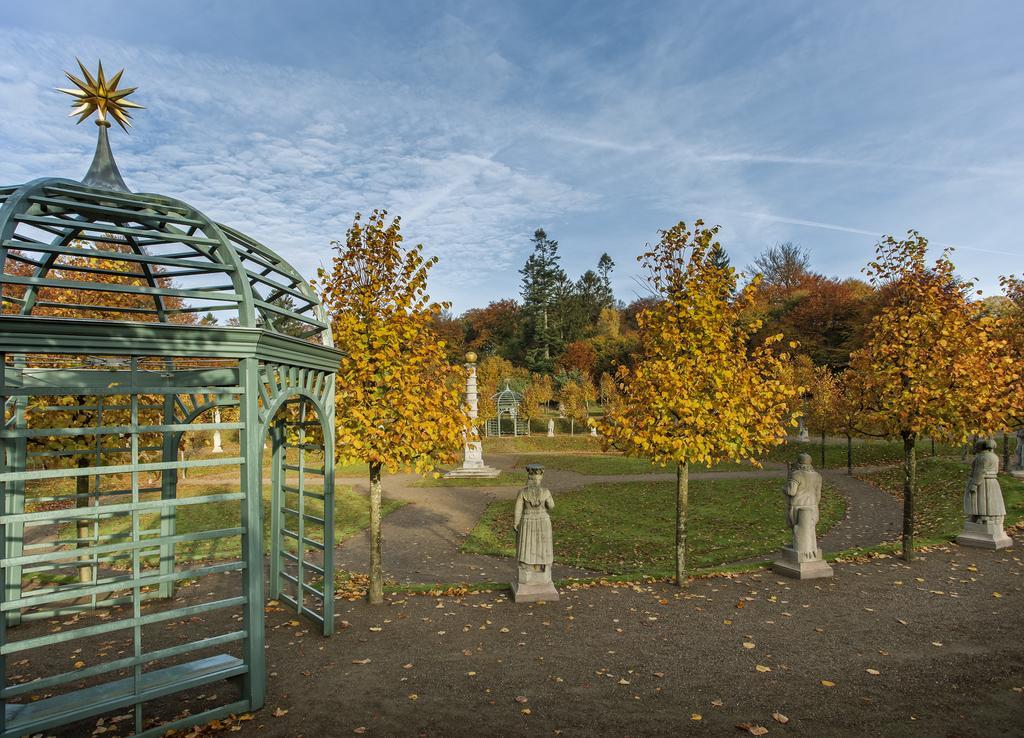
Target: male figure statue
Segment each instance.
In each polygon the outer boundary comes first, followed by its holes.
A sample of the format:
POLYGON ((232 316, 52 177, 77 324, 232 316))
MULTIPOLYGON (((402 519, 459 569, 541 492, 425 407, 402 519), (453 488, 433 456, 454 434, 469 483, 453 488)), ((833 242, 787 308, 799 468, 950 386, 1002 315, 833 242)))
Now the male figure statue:
POLYGON ((530 464, 526 467, 528 476, 527 485, 519 491, 515 501, 513 526, 516 536, 517 579, 512 584, 513 597, 515 602, 556 601, 560 598, 552 583, 553 548, 551 522, 548 512, 555 506, 549 490, 541 486, 544 468, 539 464, 530 464))
POLYGON ((1012 539, 1005 533, 1003 526, 1006 510, 997 476, 999 468, 999 457, 995 452, 996 442, 990 438, 977 442, 970 476, 966 485, 963 501, 965 519, 963 531, 956 540, 961 545, 992 549, 999 549, 1012 546, 1012 539))
POLYGON ((821 475, 813 469, 810 454, 802 453, 798 457, 796 466, 791 468, 784 487, 786 503, 786 520, 793 533, 792 544, 783 548, 781 559, 774 562, 773 569, 778 573, 800 579, 832 577, 833 570, 822 558, 822 551, 817 547, 816 534, 822 483, 821 475))

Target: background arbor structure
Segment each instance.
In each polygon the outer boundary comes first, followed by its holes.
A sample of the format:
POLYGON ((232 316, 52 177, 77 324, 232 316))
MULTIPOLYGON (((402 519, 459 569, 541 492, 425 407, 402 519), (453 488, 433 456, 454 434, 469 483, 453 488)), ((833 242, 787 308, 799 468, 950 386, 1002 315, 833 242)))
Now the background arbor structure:
POLYGON ((129 191, 110 152, 106 122, 101 120, 95 158, 83 182, 51 177, 0 189, 0 401, 4 410, 0 441, 0 528, 4 546, 0 572, 0 668, 5 670, 0 727, 3 736, 32 734, 111 711, 134 710, 136 733, 162 732, 261 707, 264 701, 264 556, 261 463, 265 438, 272 441, 271 593, 332 632, 334 377, 339 358, 315 294, 305 280, 273 251, 178 199, 129 191), (12 682, 5 661, 31 657, 34 650, 73 640, 86 648, 104 638, 128 638, 127 648, 106 661, 94 652, 86 666, 22 684, 12 682), (209 710, 152 728, 149 701, 223 681, 209 710), (239 432, 238 454, 181 461, 177 453, 184 434, 214 429, 239 432), (178 472, 216 466, 225 491, 189 497, 177 494, 178 472), (182 549, 196 541, 239 545, 240 559, 214 562, 186 559, 182 549), (176 523, 204 507, 230 510, 231 526, 180 532, 176 523), (151 608, 148 601, 172 596, 176 583, 220 575, 209 593, 151 608), (209 624, 203 636, 183 627, 170 639, 167 624, 199 615, 209 624), (73 616, 57 634, 32 622, 57 616, 73 616), (213 314, 230 325, 197 324, 191 316, 213 314), (238 421, 214 423, 214 410, 228 408, 238 421), (105 610, 101 618, 81 617, 93 609, 105 610))

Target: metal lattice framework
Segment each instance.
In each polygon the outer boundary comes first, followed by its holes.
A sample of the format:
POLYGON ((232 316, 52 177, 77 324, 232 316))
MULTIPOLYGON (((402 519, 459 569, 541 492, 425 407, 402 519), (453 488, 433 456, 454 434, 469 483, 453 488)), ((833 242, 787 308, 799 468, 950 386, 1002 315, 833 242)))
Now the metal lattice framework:
POLYGON ((495 402, 496 417, 486 420, 485 431, 488 436, 502 436, 502 421, 506 416, 511 422, 511 435, 517 436, 530 434, 529 418, 522 414, 521 409, 524 398, 522 394, 512 389, 507 380, 504 388, 490 398, 495 402))
POLYGON ((270 439, 270 593, 316 621, 325 635, 333 630, 333 453, 334 373, 338 360, 316 295, 299 273, 267 247, 172 197, 128 192, 109 152, 106 125, 101 125, 96 157, 84 182, 52 178, 0 189, 0 397, 4 409, 0 459, 0 527, 5 545, 0 570, 0 666, 5 672, 0 730, 4 737, 30 734, 115 711, 132 710, 137 734, 150 735, 261 707, 265 698, 262 450, 270 439), (22 684, 10 679, 7 659, 24 659, 35 651, 71 641, 108 656, 22 684), (235 694, 218 705, 156 726, 147 706, 153 701, 227 680, 235 694), (178 457, 183 437, 210 431, 238 432, 238 453, 189 459, 178 457), (188 493, 178 478, 187 470, 223 486, 214 492, 188 493), (168 624, 202 616, 204 627, 167 633, 168 624), (180 587, 198 579, 203 587, 180 587))

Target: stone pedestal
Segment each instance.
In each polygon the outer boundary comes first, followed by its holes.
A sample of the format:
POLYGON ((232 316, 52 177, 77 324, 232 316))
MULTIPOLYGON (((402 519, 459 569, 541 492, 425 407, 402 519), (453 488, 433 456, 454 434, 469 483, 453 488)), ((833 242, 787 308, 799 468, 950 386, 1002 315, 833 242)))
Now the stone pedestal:
POLYGON ((446 473, 444 478, 495 478, 499 476, 500 470, 484 464, 482 453, 482 443, 477 441, 466 442, 464 449, 464 460, 462 466, 446 473))
POLYGON ((517 575, 517 580, 511 583, 514 603, 539 601, 554 602, 559 600, 559 593, 552 583, 550 567, 543 572, 538 571, 527 565, 519 565, 517 575))
POLYGON ((1018 469, 1010 472, 1013 477, 1017 479, 1024 479, 1024 469, 1018 469))
POLYGON ((957 538, 957 543, 962 546, 974 547, 986 549, 995 550, 1012 547, 1013 541, 1005 532, 1002 527, 994 523, 981 523, 965 521, 963 530, 957 538))
POLYGON ((772 568, 776 573, 796 579, 806 579, 827 578, 833 576, 833 568, 823 560, 821 549, 816 549, 812 552, 799 553, 789 546, 782 548, 781 558, 773 562, 772 568))

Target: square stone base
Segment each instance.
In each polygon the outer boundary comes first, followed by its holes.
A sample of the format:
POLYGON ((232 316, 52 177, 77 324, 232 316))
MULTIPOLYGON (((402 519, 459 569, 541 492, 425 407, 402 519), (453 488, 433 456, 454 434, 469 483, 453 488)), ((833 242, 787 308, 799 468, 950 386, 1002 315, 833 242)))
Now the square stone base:
POLYGON ((962 546, 973 547, 994 550, 1012 547, 1014 542, 1003 529, 990 525, 965 521, 963 530, 957 539, 957 543, 962 546))
POLYGON ((514 602, 518 603, 523 602, 535 602, 539 601, 550 602, 555 602, 559 600, 559 594, 551 582, 547 582, 542 584, 522 584, 513 581, 511 585, 514 602))
POLYGON ((1011 476, 1017 479, 1024 479, 1024 469, 1017 469, 1010 472, 1011 476))
POLYGON ((805 579, 828 578, 833 576, 833 568, 823 560, 805 561, 798 562, 785 559, 773 561, 772 570, 784 576, 799 579, 805 579))

